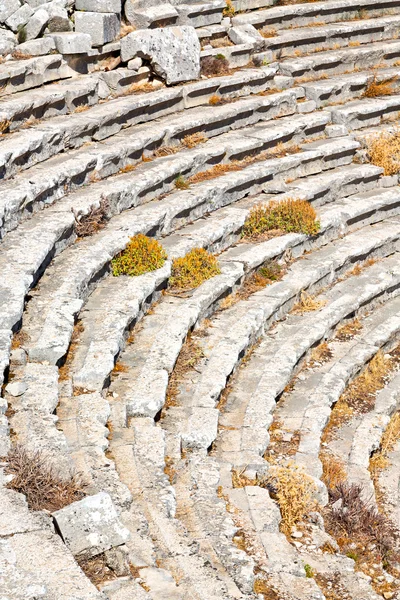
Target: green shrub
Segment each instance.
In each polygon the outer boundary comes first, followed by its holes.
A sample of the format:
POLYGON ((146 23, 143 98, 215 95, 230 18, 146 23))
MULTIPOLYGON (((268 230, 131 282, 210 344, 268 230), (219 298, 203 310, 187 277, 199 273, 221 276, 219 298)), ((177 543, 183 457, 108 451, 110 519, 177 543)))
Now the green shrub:
POLYGON ((161 244, 157 240, 148 237, 142 234, 139 234, 131 238, 126 248, 115 257, 111 262, 112 272, 113 276, 125 275, 134 276, 138 276, 162 267, 167 257, 167 255, 161 244))
POLYGON ((286 232, 290 232, 303 233, 309 235, 315 235, 320 230, 320 224, 316 219, 316 213, 314 209, 307 201, 298 199, 288 199, 280 202, 272 201, 265 205, 256 206, 252 208, 243 228, 243 237, 256 237, 272 230, 280 230, 286 232))
POLYGON ((170 280, 171 287, 185 290, 197 287, 202 283, 213 276, 217 275, 221 272, 216 257, 202 248, 193 248, 186 256, 173 260, 172 273, 170 280))

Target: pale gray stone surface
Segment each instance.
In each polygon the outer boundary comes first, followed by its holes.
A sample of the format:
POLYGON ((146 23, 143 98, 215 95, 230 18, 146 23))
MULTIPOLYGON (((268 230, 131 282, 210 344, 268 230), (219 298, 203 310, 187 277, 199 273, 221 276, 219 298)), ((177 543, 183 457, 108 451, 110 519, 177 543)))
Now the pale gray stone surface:
POLYGON ((47 26, 48 31, 52 33, 59 32, 66 32, 72 30, 72 23, 69 18, 67 10, 60 4, 55 1, 45 6, 49 16, 49 20, 47 26))
POLYGON ((121 40, 121 58, 125 63, 136 56, 150 60, 156 73, 164 79, 169 84, 198 79, 200 72, 200 45, 194 28, 187 26, 183 27, 173 27, 148 31, 137 31, 129 34, 121 40))
POLYGON ((20 8, 7 18, 6 23, 7 27, 9 27, 15 34, 20 27, 25 25, 34 12, 32 8, 27 4, 23 4, 20 8))
POLYGON ((58 32, 60 33, 53 32, 51 35, 55 43, 57 50, 62 54, 84 54, 89 52, 91 48, 91 36, 86 32, 78 33, 80 32, 58 32))
POLYGON ((54 518, 65 542, 75 556, 82 555, 95 556, 111 548, 125 543, 129 538, 129 532, 121 523, 110 496, 103 491, 95 495, 87 497, 53 513, 54 518))
POLYGON ((75 5, 76 10, 93 12, 106 13, 121 13, 121 0, 76 0, 75 5))
POLYGON ((28 41, 18 45, 16 49, 19 53, 24 54, 29 57, 34 56, 38 56, 45 55, 56 49, 54 40, 49 37, 44 37, 46 38, 42 38, 28 41))
POLYGON ((231 41, 235 44, 255 44, 255 49, 261 50, 264 45, 264 39, 258 31, 251 25, 241 25, 232 27, 228 31, 228 35, 231 41))
POLYGON ((4 23, 7 19, 19 9, 21 4, 19 0, 2 0, 2 3, 0 7, 0 23, 4 23))
POLYGON ((32 40, 38 37, 43 33, 46 26, 49 20, 49 15, 46 10, 40 8, 30 17, 25 27, 24 28, 26 41, 32 40))
POLYGON ((101 46, 116 39, 119 33, 120 27, 120 21, 119 17, 116 13, 96 12, 81 12, 77 11, 75 14, 75 32, 83 34, 89 34, 93 46, 101 46))
POLYGON ((6 55, 12 52, 17 44, 17 39, 15 35, 11 32, 7 30, 0 29, 0 55, 6 55))

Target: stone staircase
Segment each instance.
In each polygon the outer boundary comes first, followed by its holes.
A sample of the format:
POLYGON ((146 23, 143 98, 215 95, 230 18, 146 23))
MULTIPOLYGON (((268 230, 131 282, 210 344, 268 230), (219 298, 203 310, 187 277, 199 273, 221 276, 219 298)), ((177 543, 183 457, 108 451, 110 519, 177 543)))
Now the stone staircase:
MULTIPOLYGON (((121 14, 141 32, 166 30, 171 26, 194 27, 201 44, 200 61, 223 61, 225 72, 166 87, 146 57, 136 69, 119 60, 125 38, 96 42, 80 30, 45 33, 23 43, 14 31, 12 15, 40 18, 41 3, 6 0, 0 15, 0 169, 0 379, 0 597, 5 599, 110 600, 359 600, 400 599, 400 575, 397 561, 399 525, 399 466, 400 212, 399 176, 369 162, 367 149, 370 136, 396 132, 400 109, 400 7, 398 1, 331 0, 277 5, 271 0, 129 2, 121 14), (51 458, 60 473, 80 472, 89 496, 107 492, 130 539, 105 553, 105 576, 94 575, 71 550, 50 511, 29 511, 26 497, 13 489, 6 455, 18 445, 51 458), (356 539, 343 541, 328 524, 332 511, 332 472, 359 486, 364 503, 392 520, 392 557, 382 556, 367 539, 362 557, 356 539), (243 226, 254 207, 291 198, 306 200, 315 208, 321 228, 316 236, 290 233, 257 240, 243 238, 243 226), (158 239, 169 256, 161 268, 137 277, 112 277, 111 262, 137 233, 158 239), (199 247, 219 256, 220 273, 188 293, 175 293, 170 284, 172 261, 199 247), (288 530, 273 473, 280 468, 290 468, 312 486, 313 511, 288 530), (105 226, 88 237, 78 237, 77 225, 99 207, 104 211, 105 226), (280 278, 263 287, 251 286, 260 269, 272 262, 281 268, 280 278), (45 47, 51 38, 53 50, 23 57, 24 44, 45 47), (377 379, 368 379, 377 363, 386 365, 377 379), (84 52, 67 50, 77 42, 90 44, 84 52)), ((109 15, 86 0, 64 3, 59 15, 109 15)))

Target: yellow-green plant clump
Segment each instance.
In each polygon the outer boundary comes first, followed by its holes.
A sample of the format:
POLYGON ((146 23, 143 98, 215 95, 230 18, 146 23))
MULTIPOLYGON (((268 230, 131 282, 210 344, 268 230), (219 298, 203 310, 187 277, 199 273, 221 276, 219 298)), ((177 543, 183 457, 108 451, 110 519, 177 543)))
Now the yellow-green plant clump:
POLYGON ((115 257, 111 262, 112 272, 113 276, 125 275, 134 276, 138 276, 162 267, 167 257, 165 250, 159 242, 142 234, 139 234, 131 238, 126 248, 115 257))
POLYGON ((170 284, 172 288, 187 290, 195 288, 208 279, 221 273, 216 257, 202 248, 195 248, 183 257, 175 259, 172 266, 172 274, 170 280, 170 284))
POLYGON ((370 137, 367 142, 367 147, 369 158, 371 163, 384 169, 384 175, 391 176, 400 172, 400 130, 395 130, 393 133, 385 132, 375 136, 370 137))
POLYGON ((314 235, 318 233, 320 226, 315 210, 307 201, 299 199, 289 199, 280 202, 272 201, 265 205, 256 206, 252 208, 243 228, 243 236, 251 238, 261 235, 274 230, 280 230, 286 232, 292 232, 303 233, 309 235, 314 235))

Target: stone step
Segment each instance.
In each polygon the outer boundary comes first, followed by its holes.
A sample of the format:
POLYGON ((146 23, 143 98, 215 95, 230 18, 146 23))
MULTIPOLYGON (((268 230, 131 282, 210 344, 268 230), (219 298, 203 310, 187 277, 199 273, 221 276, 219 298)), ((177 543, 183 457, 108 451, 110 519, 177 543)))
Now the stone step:
MULTIPOLYGON (((191 150, 184 150, 166 157, 156 158, 154 162, 142 161, 142 152, 149 153, 164 142, 175 145, 178 141, 164 138, 172 131, 165 132, 162 128, 152 129, 141 127, 134 138, 129 131, 121 133, 110 141, 94 146, 91 151, 81 150, 70 152, 68 159, 54 158, 19 175, 18 182, 5 182, 0 188, 0 212, 3 222, 3 233, 11 230, 33 213, 58 200, 57 206, 69 205, 68 210, 73 207, 77 214, 85 214, 90 206, 103 198, 108 200, 112 215, 136 204, 144 202, 173 189, 178 175, 189 176, 200 170, 206 170, 217 163, 243 159, 266 150, 271 150, 280 142, 294 145, 307 139, 324 134, 325 127, 330 121, 330 113, 321 111, 312 115, 295 115, 290 119, 283 117, 263 127, 245 127, 239 131, 221 135, 216 142, 210 141, 191 150), (90 182, 90 187, 86 193, 77 189, 90 182), (59 202, 65 196, 64 204, 59 202), (111 174, 116 177, 107 179, 111 174), (106 181, 95 181, 102 178, 106 181)), ((358 146, 358 142, 353 142, 353 153, 358 146)), ((348 142, 349 154, 350 159, 350 142, 348 142)), ((336 160, 333 153, 332 161, 336 160)))
POLYGON ((344 75, 333 77, 329 79, 322 79, 315 81, 306 82, 302 84, 307 98, 316 102, 317 106, 323 108, 332 103, 341 103, 350 100, 363 97, 369 84, 374 81, 378 83, 385 82, 389 82, 394 93, 398 92, 400 70, 397 68, 387 68, 383 69, 378 69, 372 73, 370 71, 362 72, 355 72, 344 75))
MULTIPOLYGON (((180 307, 183 301, 175 298, 169 302, 167 306, 161 305, 155 308, 154 313, 149 317, 145 317, 150 326, 139 332, 137 340, 139 346, 128 347, 122 356, 122 363, 134 368, 132 373, 127 377, 123 375, 111 386, 111 390, 121 396, 134 397, 129 405, 134 412, 131 414, 141 414, 151 404, 151 416, 155 415, 163 405, 168 381, 167 373, 171 373, 182 344, 187 334, 201 315, 199 308, 193 313, 192 307, 195 296, 189 302, 188 308, 184 310, 180 307), (131 388, 130 381, 135 381, 135 389, 131 388), (146 352, 142 352, 142 348, 146 348, 146 352)), ((267 243, 264 251, 255 244, 251 246, 251 251, 246 250, 246 245, 240 245, 231 252, 220 254, 220 263, 233 267, 233 273, 236 278, 241 278, 241 272, 238 264, 242 263, 248 273, 262 265, 267 260, 279 256, 290 247, 283 244, 283 238, 276 238, 275 244, 267 243), (251 263, 246 257, 251 254, 251 263)), ((295 255, 300 255, 305 248, 310 248, 310 242, 305 242, 303 237, 303 245, 299 244, 295 255)), ((211 295, 209 303, 206 307, 215 302, 215 296, 211 295)), ((212 291, 212 281, 204 285, 212 291)), ((203 290, 199 289, 200 298, 205 298, 203 290)), ((384 231, 384 239, 392 239, 386 237, 386 231, 384 231)), ((293 236, 285 236, 289 239, 293 240, 293 236)), ((230 285, 235 284, 235 277, 230 285)), ((327 251, 321 255, 327 256, 327 251)), ((303 236, 297 236, 301 240, 303 236)))
MULTIPOLYGON (((10 123, 4 130, 12 132, 20 128, 29 119, 45 119, 74 111, 78 108, 96 104, 108 94, 103 88, 106 83, 111 89, 115 88, 117 92, 124 93, 129 86, 129 75, 132 80, 132 70, 119 70, 99 74, 95 73, 88 76, 75 77, 64 82, 60 81, 56 84, 43 85, 40 89, 34 90, 28 95, 23 92, 16 93, 4 99, 0 104, 0 121, 5 124, 10 123)), ((265 90, 269 80, 274 75, 274 69, 245 69, 230 76, 215 77, 205 80, 184 85, 178 91, 184 106, 177 105, 178 110, 189 107, 208 103, 210 97, 215 93, 222 97, 231 98, 260 92, 265 90)), ((152 110, 152 93, 141 93, 140 100, 148 103, 149 110, 152 110)), ((164 94, 166 103, 170 101, 170 94, 167 89, 158 90, 158 97, 162 103, 164 94)), ((131 95, 131 99, 138 100, 139 94, 131 95)))
MULTIPOLYGON (((46 285, 42 277, 41 289, 44 293, 45 286, 56 284, 56 288, 49 293, 56 304, 61 303, 58 309, 54 305, 49 314, 49 324, 58 313, 57 321, 64 313, 66 326, 65 351, 56 358, 52 350, 45 360, 58 360, 65 352, 68 346, 74 314, 81 309, 82 299, 77 299, 76 294, 81 298, 88 296, 90 287, 108 271, 111 258, 125 247, 130 237, 140 232, 159 236, 172 231, 180 225, 179 220, 174 217, 181 214, 185 202, 185 222, 203 215, 210 210, 214 210, 225 203, 231 203, 243 197, 246 193, 259 192, 270 178, 266 173, 276 174, 277 170, 283 172, 285 177, 290 172, 301 176, 331 166, 323 160, 332 153, 336 153, 338 145, 336 139, 334 144, 324 146, 320 152, 315 150, 268 161, 257 163, 245 170, 234 174, 230 173, 220 178, 219 202, 214 191, 210 197, 213 186, 208 182, 199 185, 198 194, 180 191, 173 197, 177 204, 172 205, 169 197, 148 207, 144 206, 116 217, 94 238, 83 240, 57 258, 57 276, 50 275, 51 270, 46 271, 46 285), (170 210, 173 205, 177 213, 170 210), (121 226, 125 232, 121 236, 121 226), (57 283, 55 277, 60 277, 57 283), (226 195, 230 190, 231 196, 226 195), (207 200, 205 204, 205 191, 207 200), (200 205, 200 210, 195 210, 200 205)), ((6 323, 13 328, 20 318, 22 297, 16 298, 15 291, 21 290, 21 281, 16 289, 10 286, 11 278, 7 278, 7 287, 9 296, 8 311, 3 316, 2 324, 6 329, 6 323)), ((37 345, 39 332, 37 315, 32 312, 37 345)), ((354 142, 344 140, 340 147, 354 150, 354 142)), ((339 163, 351 161, 351 154, 339 159, 339 163)), ((58 342, 63 346, 61 330, 56 335, 58 342)), ((35 355, 37 360, 39 356, 32 351, 31 359, 35 355)))
POLYGON ((343 106, 327 108, 331 111, 332 117, 332 122, 340 124, 344 124, 354 130, 366 127, 371 127, 379 125, 383 120, 391 118, 395 120, 400 108, 400 95, 393 95, 393 96, 374 98, 367 98, 362 100, 349 102, 343 106))
POLYGON ((388 462, 385 468, 379 473, 377 482, 383 497, 383 503, 386 513, 391 519, 397 529, 399 528, 400 518, 400 502, 399 493, 400 483, 399 468, 398 468, 400 457, 400 444, 398 440, 396 440, 394 447, 387 455, 388 462))
POLYGON ((340 21, 360 18, 361 9, 365 15, 363 18, 384 16, 393 10, 397 12, 398 6, 396 0, 390 0, 383 5, 377 3, 373 0, 369 0, 361 6, 358 0, 336 0, 313 3, 296 3, 284 6, 276 6, 267 9, 235 15, 232 19, 233 26, 250 24, 254 26, 258 29, 264 27, 272 27, 279 30, 294 27, 299 27, 322 22, 329 23, 340 21))
POLYGON ((28 94, 24 92, 17 92, 9 97, 5 97, 0 103, 0 120, 2 127, 11 133, 21 127, 42 119, 47 119, 59 115, 73 112, 78 109, 83 109, 98 103, 99 99, 98 93, 99 81, 98 77, 90 77, 77 77, 61 81, 56 84, 45 85, 37 90, 33 90, 28 94))
POLYGON ((390 67, 400 59, 400 42, 396 40, 394 41, 376 42, 370 45, 364 44, 359 47, 351 48, 347 48, 340 50, 314 53, 310 56, 300 57, 293 59, 286 59, 279 63, 279 71, 284 75, 288 75, 297 78, 302 78, 306 80, 310 78, 320 79, 326 75, 331 76, 359 70, 364 71, 378 66, 378 65, 390 67))
MULTIPOLYGON (((134 102, 129 98, 120 98, 91 107, 89 114, 79 113, 56 117, 26 131, 18 132, 0 139, 0 151, 1 177, 6 179, 14 175, 19 171, 27 169, 60 153, 80 147, 88 142, 98 142, 115 135, 125 128, 152 121, 183 109, 180 88, 168 90, 169 99, 163 90, 141 96, 134 102)), ((164 139, 164 143, 175 143, 186 135, 200 130, 210 137, 235 129, 279 116, 296 113, 296 98, 301 95, 301 90, 294 89, 263 97, 246 98, 229 105, 192 109, 174 119, 166 119, 155 127, 161 127, 158 132, 164 139), (170 130, 162 135, 162 123, 170 130), (237 122, 232 122, 233 111, 237 118, 237 122)), ((140 131, 148 128, 140 127, 140 131)))
POLYGON ((299 28, 288 31, 280 31, 278 35, 265 39, 263 45, 265 50, 271 51, 275 60, 295 55, 296 56, 313 52, 321 52, 333 49, 338 51, 341 47, 345 48, 353 45, 368 44, 385 40, 391 40, 396 38, 398 25, 400 21, 400 14, 372 19, 343 22, 332 24, 326 24, 320 27, 311 27, 299 28))
POLYGON ((182 25, 189 25, 196 28, 201 27, 205 27, 209 25, 221 23, 223 16, 222 11, 226 6, 226 2, 223 0, 204 0, 194 2, 190 1, 186 3, 177 3, 174 7, 178 13, 177 24, 182 25))
MULTIPOLYGON (((292 433, 299 431, 301 436, 297 452, 292 458, 297 464, 302 465, 309 474, 316 478, 322 477, 322 468, 319 458, 322 432, 329 419, 331 407, 335 404, 346 387, 360 372, 368 361, 375 355, 379 348, 389 349, 395 343, 399 333, 399 322, 398 311, 400 302, 397 297, 374 310, 372 314, 361 320, 362 330, 349 341, 329 341, 329 347, 333 355, 329 361, 301 374, 294 384, 294 388, 280 399, 274 417, 282 421, 285 432, 292 433)), ((365 415, 365 419, 354 424, 355 428, 360 426, 347 453, 341 448, 340 460, 346 464, 349 481, 356 481, 356 471, 352 471, 352 463, 355 469, 362 466, 367 471, 370 453, 379 442, 380 436, 387 421, 384 412, 391 412, 395 408, 393 392, 394 382, 377 395, 376 409, 373 414, 365 415), (367 429, 369 434, 365 436, 367 429)), ((369 490, 373 489, 369 480, 369 490)), ((364 476, 363 483, 368 480, 364 476)))
MULTIPOLYGON (((271 305, 277 302, 274 288, 285 287, 285 279, 253 295, 252 302, 238 303, 223 313, 214 325, 215 332, 207 340, 207 348, 203 348, 206 358, 205 364, 196 377, 196 382, 189 398, 183 397, 188 407, 187 423, 182 438, 183 445, 194 449, 207 448, 215 440, 218 412, 214 407, 230 375, 243 354, 260 335, 261 328, 265 319, 261 313, 266 310, 265 301, 267 297, 271 305), (260 297, 264 300, 262 310, 258 309, 260 297), (208 430, 204 428, 204 423, 208 418, 208 430), (200 428, 200 422, 203 418, 203 423, 200 428)), ((290 341, 297 344, 294 352, 280 352, 273 360, 271 357, 280 343, 283 350, 290 342, 274 338, 273 334, 266 336, 261 343, 260 350, 255 351, 258 356, 262 356, 261 363, 265 366, 266 356, 270 356, 271 365, 267 370, 260 368, 255 359, 260 380, 255 388, 252 384, 241 436, 240 450, 246 453, 262 454, 268 443, 268 436, 263 427, 271 422, 267 412, 273 409, 275 399, 282 391, 296 366, 297 362, 317 340, 320 332, 314 325, 306 334, 303 328, 299 328, 299 335, 293 333, 290 341), (268 380, 273 371, 275 375, 274 382, 268 380), (281 367, 283 372, 278 377, 278 371, 281 367), (269 351, 264 357, 263 348, 269 351), (279 360, 287 362, 280 366, 279 360), (300 343, 300 331, 303 336, 300 343), (265 419, 261 419, 260 415, 265 415, 265 419), (256 412, 260 421, 257 423, 256 412), (304 350, 304 344, 309 346, 304 350)), ((323 326, 325 335, 333 325, 330 319, 344 318, 346 307, 345 300, 339 310, 340 299, 320 310, 318 322, 323 326)), ((368 298, 364 297, 366 304, 373 301, 384 278, 382 274, 382 280, 377 279, 378 287, 375 292, 373 284, 363 292, 368 298)), ((350 293, 344 297, 347 302, 353 302, 354 311, 361 306, 363 296, 360 290, 356 299, 350 293)), ((336 285, 333 290, 347 289, 354 279, 357 283, 364 284, 364 279, 351 278, 351 282, 345 281, 336 285)), ((383 268, 387 265, 393 266, 394 259, 390 258, 379 264, 383 268)), ((306 289, 307 282, 299 280, 299 289, 306 289)), ((290 327, 281 325, 282 334, 290 327)), ((392 275, 387 270, 387 276, 391 281, 392 275)), ((312 317, 316 320, 317 316, 313 313, 312 317)))
POLYGON ((34 57, 25 60, 7 61, 0 65, 0 97, 42 86, 43 84, 72 77, 76 73, 68 66, 61 54, 50 54, 52 55, 34 57))

